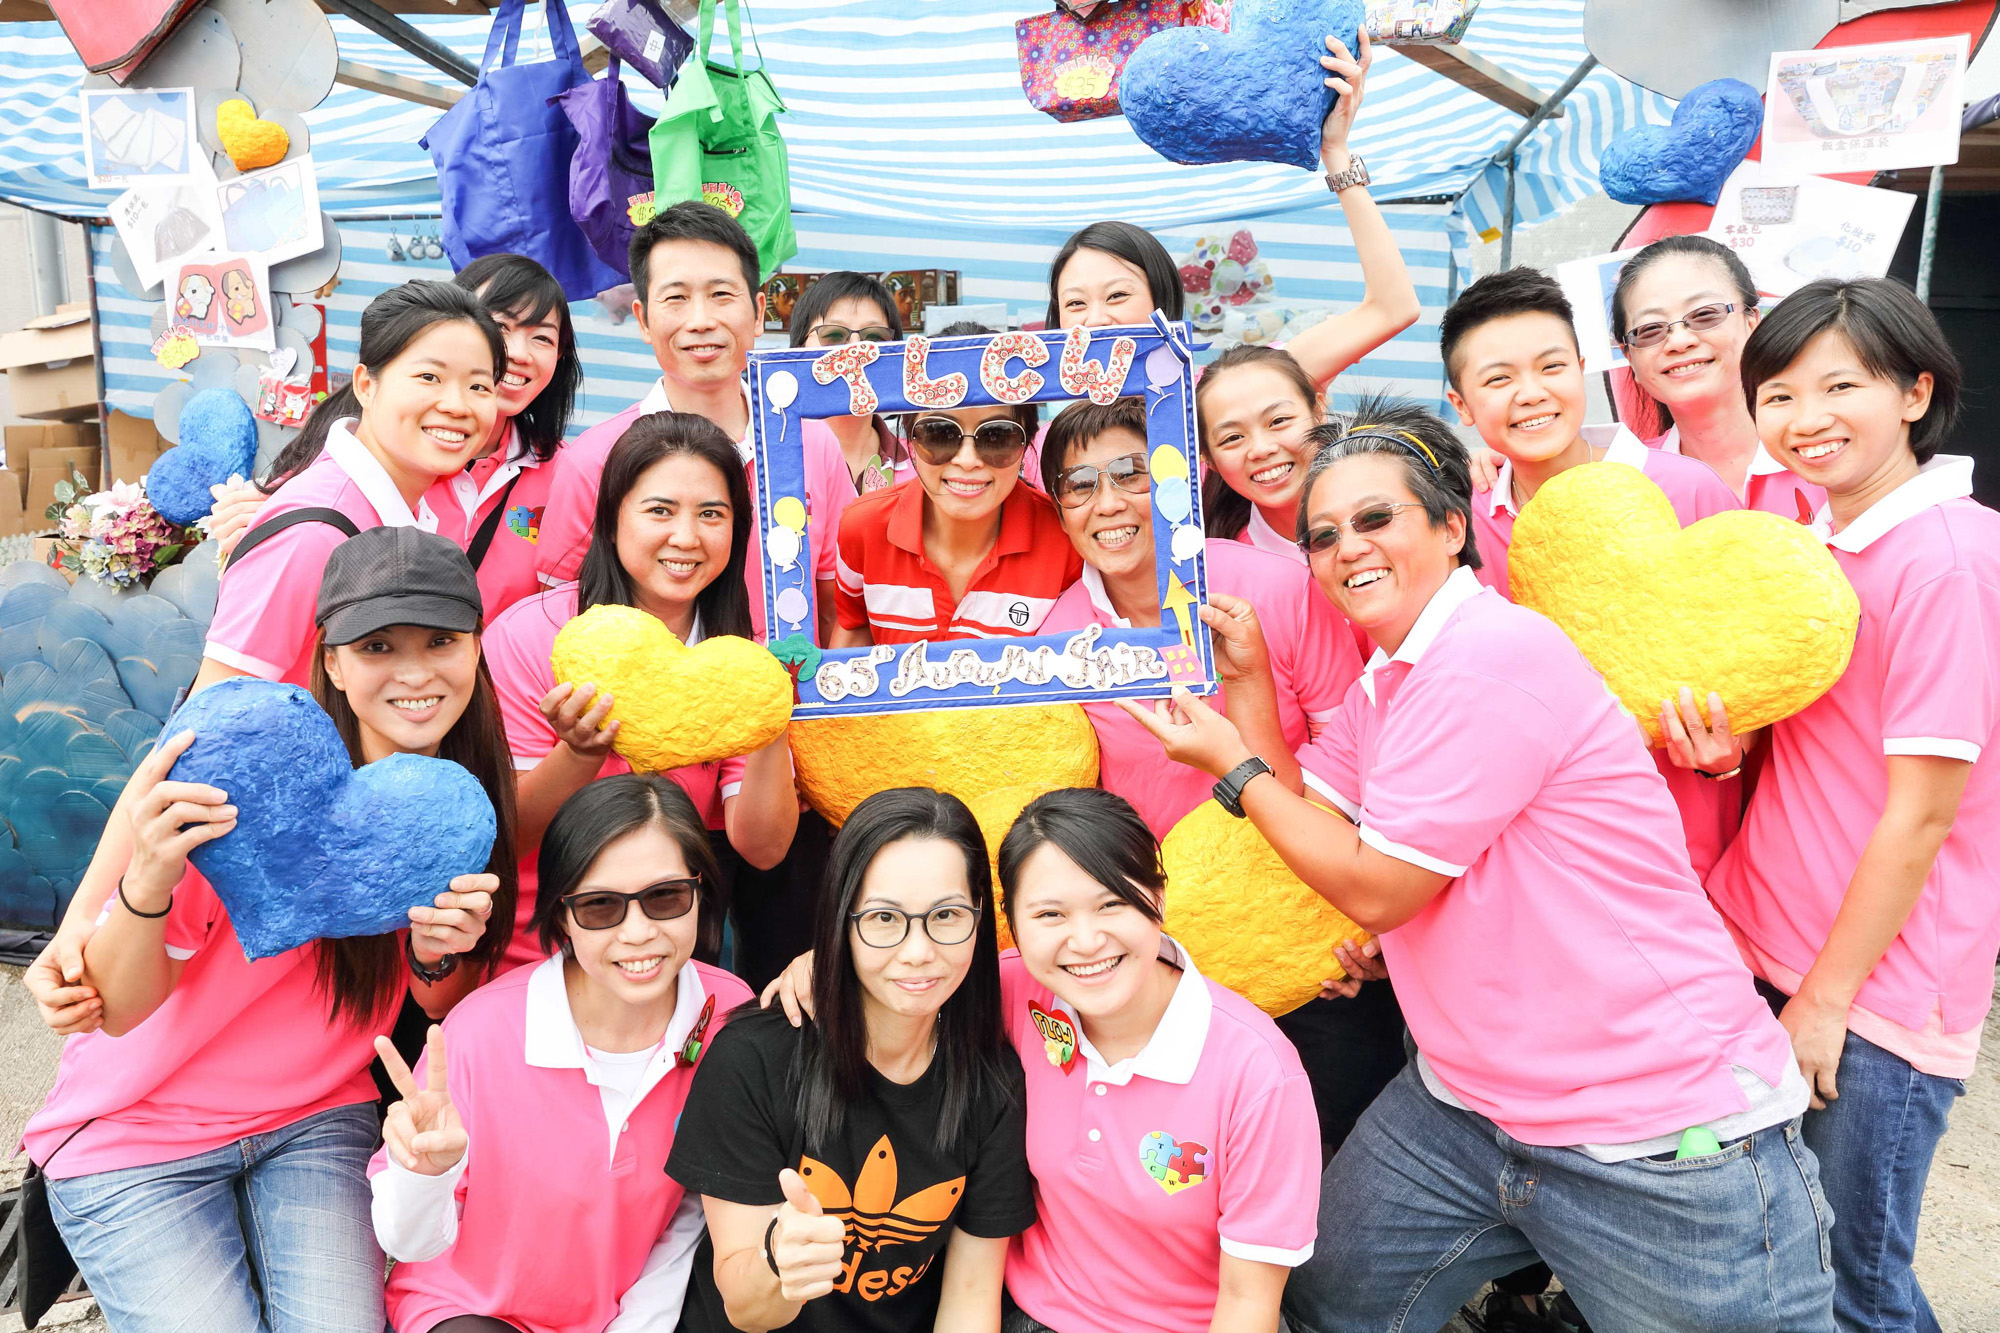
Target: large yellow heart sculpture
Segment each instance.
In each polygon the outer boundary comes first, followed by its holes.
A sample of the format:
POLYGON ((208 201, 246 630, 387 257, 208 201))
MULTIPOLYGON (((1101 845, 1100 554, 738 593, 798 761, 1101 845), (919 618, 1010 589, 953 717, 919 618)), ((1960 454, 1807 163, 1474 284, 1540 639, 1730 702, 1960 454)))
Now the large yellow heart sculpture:
POLYGON ((1564 630, 1657 747, 1662 741, 1658 716, 1663 702, 1690 686, 1705 718, 1708 692, 1721 695, 1733 730, 1740 735, 1797 713, 1826 692, 1845 670, 1858 624, 1859 602, 1833 556, 1807 528, 1767 512, 1735 511, 1714 515, 1683 530, 1666 495, 1638 469, 1620 463, 1592 463, 1570 469, 1545 484, 1523 510, 1515 526, 1509 557, 1509 580, 1515 600, 1547 616, 1564 630))
POLYGON ((637 771, 656 772, 749 753, 775 740, 789 722, 794 695, 790 673, 763 647, 740 637, 718 635, 689 648, 654 616, 635 608, 604 604, 572 619, 557 635, 550 659, 558 683, 591 683, 614 696, 611 715, 621 723, 613 747, 637 771))
POLYGON ((1201 972, 1276 1017, 1300 1007, 1317 996, 1322 981, 1346 975, 1332 950, 1343 940, 1363 943, 1369 935, 1296 877, 1250 820, 1235 817, 1209 799, 1181 819, 1161 844, 1166 880, 1165 931, 1188 949, 1201 972))
POLYGON ((245 172, 277 164, 285 158, 290 146, 289 134, 282 125, 259 118, 248 100, 237 98, 221 102, 216 109, 217 138, 237 169, 245 172))
POLYGON ((1096 785, 1099 759, 1095 735, 1083 710, 1075 704, 959 709, 794 721, 790 737, 799 789, 815 809, 833 824, 841 824, 862 800, 880 790, 917 785, 947 791, 966 801, 1007 787, 1028 786, 1039 790, 1096 785))
POLYGON ((1004 838, 1023 809, 1048 788, 1033 786, 1017 786, 997 789, 968 799, 966 803, 978 822, 987 847, 993 887, 992 906, 999 949, 1003 951, 1016 946, 1004 912, 1005 895, 1001 885, 999 869, 999 853, 1004 838))

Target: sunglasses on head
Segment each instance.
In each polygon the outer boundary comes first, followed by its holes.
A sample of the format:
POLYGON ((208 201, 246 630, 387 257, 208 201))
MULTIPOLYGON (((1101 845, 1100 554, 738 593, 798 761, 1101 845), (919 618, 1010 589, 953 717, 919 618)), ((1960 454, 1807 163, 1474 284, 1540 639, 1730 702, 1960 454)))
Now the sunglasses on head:
POLYGON ((1401 510, 1419 506, 1414 502, 1401 502, 1387 505, 1372 506, 1354 515, 1346 524, 1330 523, 1309 530, 1301 546, 1308 555, 1317 555, 1333 550, 1339 544, 1343 526, 1350 532, 1361 536, 1376 533, 1388 527, 1401 510))
POLYGON ((1151 480, 1145 455, 1136 453, 1111 459, 1101 466, 1079 465, 1065 469, 1057 475, 1054 496, 1062 507, 1072 509, 1084 507, 1094 499, 1105 480, 1118 489, 1133 494, 1146 494, 1151 480))
POLYGON ((843 344, 852 339, 874 343, 894 341, 896 336, 890 328, 878 325, 854 329, 830 323, 815 326, 810 333, 822 345, 835 346, 843 344))
POLYGON ((1025 453, 1028 443, 1028 433, 1018 421, 1008 418, 988 420, 967 434, 951 417, 924 416, 908 424, 905 430, 907 440, 931 466, 944 466, 957 457, 966 438, 972 440, 980 462, 992 468, 1003 469, 1017 465, 1025 453))
POLYGON ((1623 343, 1626 348, 1641 348, 1653 346, 1664 341, 1675 327, 1684 327, 1692 331, 1702 331, 1719 326, 1737 307, 1732 303, 1713 303, 1697 307, 1689 311, 1680 319, 1668 321, 1652 321, 1634 326, 1627 330, 1623 343))
POLYGON ((658 921, 674 920, 686 915, 695 906, 701 878, 694 877, 663 880, 631 894, 607 890, 591 890, 567 895, 560 900, 568 909, 575 925, 582 929, 599 930, 616 928, 626 920, 631 902, 637 902, 646 917, 658 921))

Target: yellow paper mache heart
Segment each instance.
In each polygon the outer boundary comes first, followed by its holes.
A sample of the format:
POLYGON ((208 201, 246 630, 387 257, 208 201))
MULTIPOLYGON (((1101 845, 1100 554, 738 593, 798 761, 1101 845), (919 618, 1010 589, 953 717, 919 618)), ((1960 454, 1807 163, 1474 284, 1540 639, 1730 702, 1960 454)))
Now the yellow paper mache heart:
POLYGON ((1332 950, 1344 939, 1359 945, 1370 936, 1294 875, 1251 821, 1234 817, 1212 799, 1182 817, 1162 843, 1162 858, 1168 881, 1165 902, 1165 932, 1187 948, 1201 972, 1276 1017, 1298 1008, 1316 997, 1323 981, 1346 975, 1332 950))
POLYGON ((217 137, 236 168, 244 172, 274 165, 284 160, 290 145, 289 135, 282 125, 258 118, 248 100, 237 98, 221 102, 216 109, 217 137))
POLYGON ((799 789, 816 810, 832 823, 841 824, 861 801, 876 792, 910 785, 943 789, 967 802, 1004 788, 1029 787, 1039 791, 1097 784, 1099 751, 1089 720, 1079 705, 1060 705, 954 709, 873 716, 799 720, 792 725, 790 738, 799 789))
POLYGON ((998 947, 1002 952, 1016 946, 1004 913, 1005 897, 999 874, 999 853, 1004 838, 1024 808, 1049 788, 1034 786, 1018 786, 997 789, 965 800, 978 823, 986 843, 992 877, 992 912, 995 923, 998 947))
POLYGON ((606 604, 590 609, 572 620, 558 633, 550 659, 558 683, 590 683, 613 696, 612 715, 620 724, 613 748, 638 772, 657 772, 750 753, 771 742, 787 727, 794 699, 790 674, 766 649, 744 638, 718 635, 689 648, 651 614, 634 608, 606 604))
POLYGON ((1662 743, 1659 715, 1662 702, 1691 687, 1705 719, 1709 692, 1721 695, 1732 729, 1740 735, 1797 713, 1830 689, 1847 665, 1858 623, 1859 602, 1838 564, 1819 539, 1798 523, 1761 511, 1725 511, 1682 529, 1667 496, 1638 469, 1617 463, 1590 463, 1564 472, 1542 486, 1517 519, 1509 555, 1509 582, 1516 601, 1549 617, 1568 635, 1657 747, 1662 743))

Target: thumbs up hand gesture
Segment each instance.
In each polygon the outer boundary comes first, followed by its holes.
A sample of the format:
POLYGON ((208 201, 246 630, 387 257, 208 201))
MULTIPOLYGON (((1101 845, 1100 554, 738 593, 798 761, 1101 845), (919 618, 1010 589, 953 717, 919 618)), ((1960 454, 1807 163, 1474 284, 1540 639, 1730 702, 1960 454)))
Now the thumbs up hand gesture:
POLYGON ((426 1083, 420 1088, 410 1070, 387 1037, 376 1037, 376 1050, 402 1098, 390 1107, 383 1128, 385 1147, 396 1162, 414 1173, 431 1176, 442 1175, 457 1165, 465 1154, 469 1139, 447 1090, 445 1038, 441 1028, 434 1024, 428 1029, 426 1083))
POLYGON ((804 1302, 830 1293, 841 1274, 845 1229, 841 1219, 827 1216, 798 1173, 788 1168, 780 1172, 779 1182, 785 1197, 768 1234, 769 1258, 778 1275, 781 1297, 790 1302, 804 1302))

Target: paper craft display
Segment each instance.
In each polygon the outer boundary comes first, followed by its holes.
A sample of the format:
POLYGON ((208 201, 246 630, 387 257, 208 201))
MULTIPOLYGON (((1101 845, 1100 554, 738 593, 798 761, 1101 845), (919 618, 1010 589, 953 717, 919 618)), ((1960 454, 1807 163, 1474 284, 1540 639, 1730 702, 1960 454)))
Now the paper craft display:
POLYGON ((239 811, 236 829, 195 849, 190 859, 219 894, 248 960, 271 957, 316 939, 378 935, 407 926, 409 907, 430 904, 458 876, 483 872, 494 852, 496 818, 487 792, 465 768, 446 760, 399 753, 356 769, 332 720, 301 687, 237 677, 208 687, 190 698, 167 723, 171 734, 191 729, 197 738, 169 772, 172 780, 210 784, 224 791, 239 811))
POLYGON ((259 118, 248 99, 232 98, 220 103, 216 109, 216 135, 238 172, 247 172, 275 165, 283 160, 290 147, 289 132, 279 123, 259 118))
POLYGON ((1735 250, 1749 269, 1761 292, 1781 297, 1818 278, 1881 277, 1887 273, 1916 202, 1916 195, 1809 176, 1773 182, 1769 168, 1747 160, 1732 175, 1717 203, 1707 235, 1735 250))
POLYGON ((1372 40, 1389 46, 1453 44, 1462 42, 1479 5, 1479 0, 1367 0, 1364 23, 1372 40))
POLYGON ((171 322, 186 329, 202 345, 257 347, 270 352, 276 345, 267 267, 253 255, 217 255, 180 266, 169 298, 171 322))
POLYGON ((222 222, 223 239, 215 248, 261 256, 267 266, 319 250, 324 242, 320 203, 310 154, 265 169, 246 173, 216 185, 217 210, 222 222))
POLYGON ((1644 125, 1620 134, 1606 148, 1600 160, 1600 181, 1608 195, 1619 202, 1643 205, 1681 201, 1714 204, 1727 178, 1756 141, 1765 115, 1759 91, 1741 80, 1718 78, 1695 89, 1677 105, 1668 127, 1644 125))
POLYGON ((1961 34, 1947 38, 1775 53, 1771 59, 1767 99, 1768 123, 1761 155, 1767 172, 1838 174, 1956 163, 1970 38, 1961 34))
POLYGON ((603 604, 575 617, 557 634, 550 660, 557 683, 591 683, 614 698, 612 715, 620 722, 613 748, 638 772, 657 772, 747 754, 771 742, 784 731, 792 710, 793 683, 786 669, 764 647, 738 636, 715 636, 689 648, 657 618, 636 608, 603 604))
POLYGON ((161 515, 174 524, 188 525, 207 515, 213 506, 212 486, 252 475, 257 446, 257 430, 250 408, 233 388, 206 388, 191 396, 180 411, 177 434, 180 442, 153 461, 145 477, 147 497, 161 515))
MULTIPOLYGON (((836 535, 808 521, 803 421, 954 406, 971 407, 1087 398, 1101 404, 1127 395, 1145 400, 1153 475, 1197 476, 1191 346, 1186 327, 1157 316, 1151 326, 1035 331, 753 352, 747 369, 756 452, 755 499, 761 532, 766 620, 772 639, 813 631, 814 551, 836 535)), ((982 706, 1165 697, 1176 682, 1203 693, 1213 690, 1212 646, 1208 635, 1168 617, 1160 627, 1090 627, 1073 633, 968 639, 824 650, 816 670, 798 679, 798 717, 982 706), (1198 663, 1198 675, 1169 670, 1169 652, 1198 663)), ((1198 495, 1155 484, 1152 491, 1157 586, 1164 605, 1174 585, 1201 601, 1207 595, 1203 544, 1173 542, 1176 527, 1202 528, 1198 495)), ((1024 601, 1011 611, 1015 624, 1029 625, 1030 607, 1024 601)))
POLYGON ((190 328, 179 325, 172 325, 151 344, 151 351, 156 362, 165 368, 178 370, 197 358, 200 353, 200 345, 190 328))
POLYGON ((213 172, 204 156, 196 155, 185 180, 135 185, 116 198, 108 211, 143 291, 158 287, 182 262, 226 245, 213 172))
POLYGON ((1239 229, 1227 237, 1211 234, 1198 237, 1191 251, 1176 265, 1186 299, 1185 306, 1187 317, 1197 330, 1212 332, 1223 326, 1229 308, 1248 305, 1270 293, 1276 282, 1266 261, 1261 258, 1253 234, 1247 229, 1239 229))
POLYGON ((1326 54, 1325 37, 1334 34, 1357 52, 1364 8, 1361 0, 1236 0, 1227 34, 1203 28, 1178 28, 1150 36, 1130 57, 1121 76, 1120 95, 1125 115, 1136 136, 1168 160, 1184 164, 1269 160, 1317 170, 1323 125, 1336 97, 1318 60, 1326 54))
POLYGON ((970 804, 994 793, 1019 788, 1039 791, 1097 785, 1099 753, 1095 733, 1085 712, 1074 704, 1032 708, 981 708, 804 721, 796 713, 788 734, 799 790, 818 813, 837 826, 869 795, 895 787, 922 786, 949 792, 970 804))
POLYGON ((1017 947, 1004 913, 1005 894, 1000 882, 999 855, 1005 836, 1026 806, 1050 788, 1031 785, 995 789, 964 801, 977 821, 987 848, 992 879, 992 909, 999 949, 1003 951, 1017 947))
POLYGON ((1739 736, 1800 712, 1831 687, 1847 665, 1858 623, 1859 600, 1822 540, 1797 522, 1759 511, 1722 512, 1682 530, 1666 495, 1637 469, 1618 463, 1593 463, 1571 469, 1542 486, 1517 520, 1509 557, 1509 582, 1516 601, 1546 615, 1565 631, 1656 746, 1662 743, 1658 716, 1662 703, 1690 687, 1705 718, 1709 692, 1721 694, 1733 729, 1739 736))
POLYGON ((81 90, 86 181, 92 189, 121 189, 140 183, 162 184, 184 180, 192 173, 194 160, 202 154, 194 123, 195 96, 192 88, 168 88, 141 90, 92 88, 81 90))
POLYGON ((1557 265, 1554 273, 1572 307, 1583 371, 1591 374, 1626 366, 1622 345, 1614 341, 1611 323, 1611 304, 1618 277, 1625 263, 1640 251, 1636 248, 1584 259, 1568 261, 1557 265))
POLYGON ((1161 843, 1167 882, 1164 930, 1199 959, 1203 973, 1277 1018, 1316 998, 1323 980, 1340 980, 1345 974, 1333 950, 1343 940, 1359 946, 1370 936, 1294 875, 1251 821, 1234 817, 1210 799, 1182 818, 1161 843))

